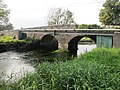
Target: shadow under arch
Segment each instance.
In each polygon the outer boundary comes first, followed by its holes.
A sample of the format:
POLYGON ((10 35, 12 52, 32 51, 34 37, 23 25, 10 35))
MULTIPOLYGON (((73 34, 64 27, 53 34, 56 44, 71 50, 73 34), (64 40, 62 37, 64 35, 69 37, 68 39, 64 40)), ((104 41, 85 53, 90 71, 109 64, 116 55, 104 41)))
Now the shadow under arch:
POLYGON ((68 50, 73 53, 76 54, 77 54, 78 47, 76 46, 78 46, 78 42, 84 37, 88 37, 91 38, 96 44, 96 35, 84 35, 82 36, 76 36, 69 41, 68 44, 68 50))
POLYGON ((44 35, 41 40, 41 46, 43 49, 50 50, 58 50, 58 40, 53 36, 49 34, 45 35, 44 35))

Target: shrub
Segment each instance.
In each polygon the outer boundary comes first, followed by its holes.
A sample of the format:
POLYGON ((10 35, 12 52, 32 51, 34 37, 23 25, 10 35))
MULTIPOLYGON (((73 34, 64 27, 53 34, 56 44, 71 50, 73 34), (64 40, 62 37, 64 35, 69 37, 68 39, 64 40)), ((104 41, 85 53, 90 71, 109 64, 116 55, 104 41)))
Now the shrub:
POLYGON ((78 26, 78 29, 102 29, 102 27, 98 25, 94 24, 82 24, 78 26))

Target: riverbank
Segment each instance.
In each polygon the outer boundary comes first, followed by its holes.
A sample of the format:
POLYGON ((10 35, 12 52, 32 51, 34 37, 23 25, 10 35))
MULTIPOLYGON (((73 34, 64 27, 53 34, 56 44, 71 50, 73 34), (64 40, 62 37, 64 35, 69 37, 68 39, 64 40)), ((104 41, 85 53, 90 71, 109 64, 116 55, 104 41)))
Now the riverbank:
POLYGON ((79 58, 76 58, 70 61, 62 62, 57 62, 59 61, 53 62, 44 62, 40 64, 37 64, 35 65, 36 71, 37 72, 25 75, 25 77, 13 83, 9 82, 9 84, 7 84, 7 82, 3 81, 3 83, 0 88, 0 90, 107 90, 105 89, 114 90, 120 90, 120 49, 96 49, 91 52, 86 53, 81 55, 79 58))
POLYGON ((22 51, 26 50, 24 51, 29 50, 33 50, 41 48, 40 47, 40 40, 29 38, 28 38, 24 40, 19 40, 12 38, 14 37, 8 36, 0 36, 0 54, 2 52, 14 50, 21 50, 19 51, 23 50, 22 51))

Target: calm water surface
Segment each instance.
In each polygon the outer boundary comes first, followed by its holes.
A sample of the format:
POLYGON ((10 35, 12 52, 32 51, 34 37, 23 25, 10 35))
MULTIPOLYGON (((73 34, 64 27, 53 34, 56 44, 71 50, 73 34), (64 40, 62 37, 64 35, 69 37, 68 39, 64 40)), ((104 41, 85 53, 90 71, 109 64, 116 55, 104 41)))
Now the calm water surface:
MULTIPOLYGON (((51 52, 53 53, 42 51, 36 51, 22 52, 18 52, 10 51, 8 52, 0 53, 0 80, 4 79, 6 80, 10 78, 12 74, 12 77, 19 77, 23 75, 28 72, 34 72, 35 70, 34 65, 33 67, 34 63, 41 63, 43 61, 53 61, 53 59, 58 61, 59 60, 69 60, 72 56, 72 55, 66 52, 51 52)), ((78 48, 77 55, 81 55, 79 54, 82 53, 90 51, 97 46, 95 45, 78 45, 78 48)))
POLYGON ((94 49, 95 47, 96 49, 96 44, 93 44, 89 45, 78 45, 77 56, 78 56, 83 53, 88 52, 94 49))

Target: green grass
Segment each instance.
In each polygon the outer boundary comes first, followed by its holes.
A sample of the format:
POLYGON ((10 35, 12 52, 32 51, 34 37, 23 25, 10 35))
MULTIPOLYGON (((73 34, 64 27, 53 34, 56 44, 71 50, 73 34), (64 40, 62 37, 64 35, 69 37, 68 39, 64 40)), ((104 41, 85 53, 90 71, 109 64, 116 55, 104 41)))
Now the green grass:
POLYGON ((20 42, 24 42, 24 40, 21 40, 13 39, 13 37, 9 36, 0 36, 0 43, 13 43, 20 42))
POLYGON ((79 41, 88 41, 92 40, 92 39, 88 37, 84 37, 79 41))
POLYGON ((35 65, 36 71, 35 73, 28 74, 23 78, 16 82, 7 84, 5 83, 4 82, 2 86, 1 84, 0 90, 120 90, 120 49, 96 49, 91 52, 86 53, 81 55, 79 58, 75 58, 74 60, 63 62, 56 62, 52 63, 48 62, 45 62, 41 64, 37 64, 35 65))

